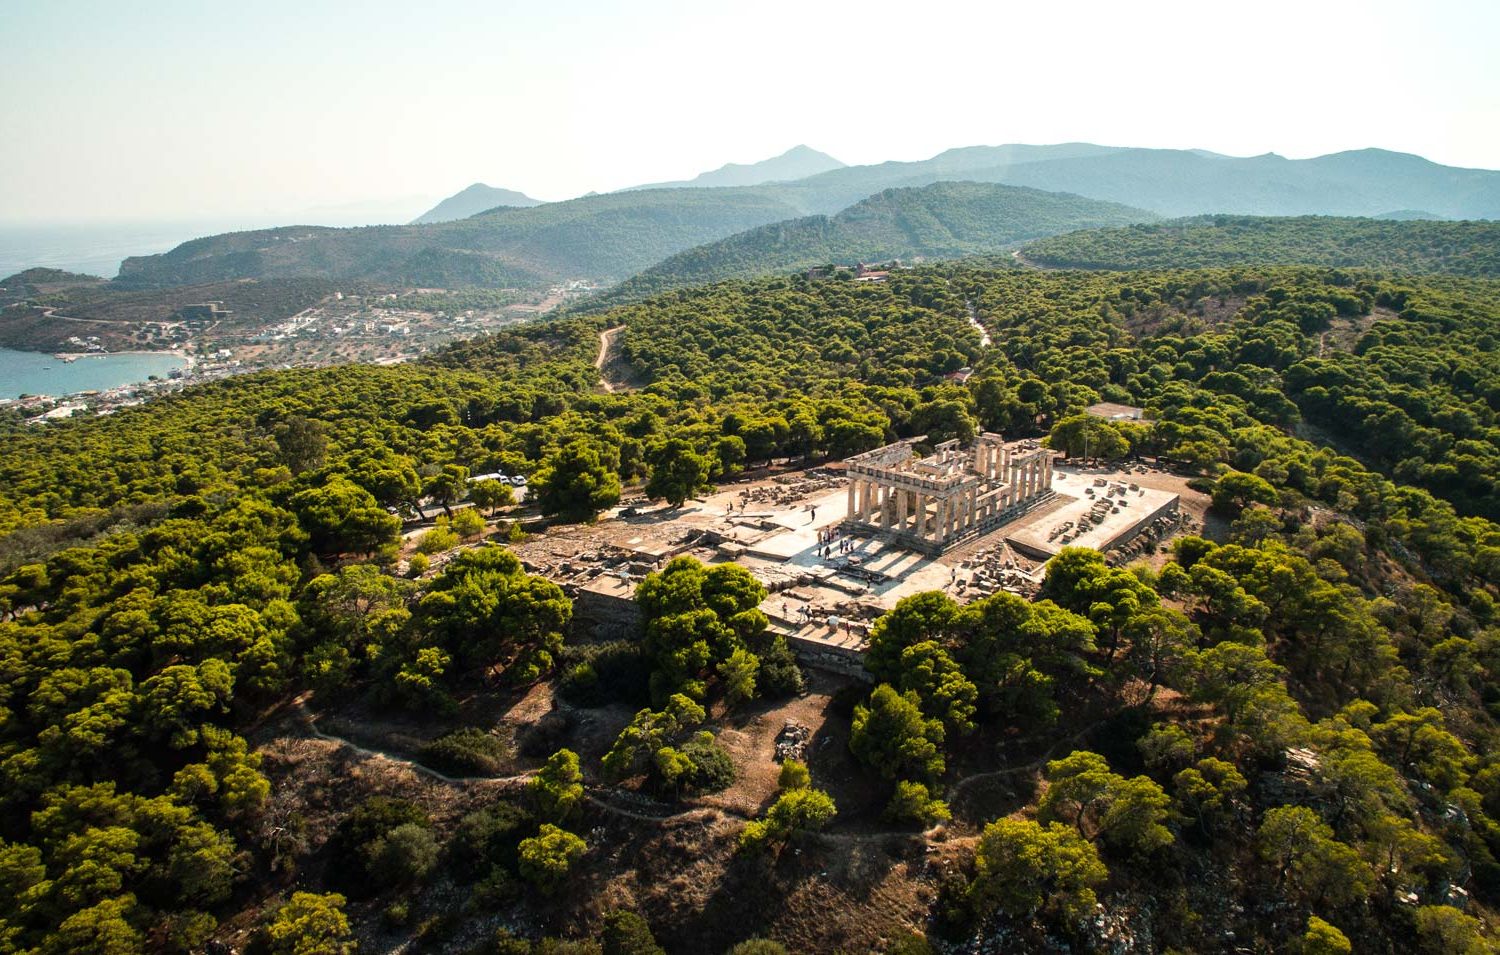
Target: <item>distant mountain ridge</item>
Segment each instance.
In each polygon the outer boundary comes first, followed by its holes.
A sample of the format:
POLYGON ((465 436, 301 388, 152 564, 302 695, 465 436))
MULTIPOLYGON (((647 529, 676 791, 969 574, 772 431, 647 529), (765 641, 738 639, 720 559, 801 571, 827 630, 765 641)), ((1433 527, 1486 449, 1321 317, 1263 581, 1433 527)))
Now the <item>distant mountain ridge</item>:
POLYGON ((798 215, 801 210, 769 194, 740 189, 667 189, 593 196, 524 208, 501 208, 463 219, 431 224, 343 229, 303 226, 225 234, 193 240, 162 254, 125 259, 117 282, 134 287, 197 284, 248 278, 322 278, 371 281, 409 287, 544 287, 564 279, 585 277, 618 281, 678 251, 757 225, 798 215))
POLYGON ((718 188, 752 186, 775 182, 793 181, 847 166, 833 157, 804 145, 798 145, 777 156, 750 164, 728 163, 715 170, 702 173, 690 180, 663 182, 631 187, 624 191, 665 188, 718 188))
POLYGON ((812 216, 765 225, 677 254, 619 285, 599 299, 604 305, 637 300, 667 289, 832 264, 958 257, 1002 252, 1030 239, 1077 229, 1155 221, 1158 217, 1148 211, 1082 197, 990 183, 942 182, 921 187, 884 190, 830 217, 812 216))
POLYGON ((618 282, 673 255, 760 226, 808 216, 831 216, 887 189, 924 187, 943 180, 1013 185, 1111 202, 1168 217, 1210 214, 1378 216, 1397 210, 1417 210, 1448 219, 1500 219, 1500 172, 1441 166, 1416 156, 1371 149, 1295 161, 1271 154, 1241 159, 1193 150, 1156 150, 1067 143, 1041 146, 1020 144, 952 149, 926 160, 835 168, 799 179, 746 186, 678 186, 624 191, 523 208, 503 208, 448 222, 349 229, 286 228, 200 238, 161 255, 128 259, 121 267, 122 282, 159 285, 269 277, 361 278, 401 284, 449 287, 466 285, 543 287, 566 277, 618 282))
POLYGON ((461 219, 501 207, 531 207, 543 204, 541 200, 537 200, 516 191, 493 187, 477 182, 445 199, 410 223, 414 225, 437 223, 461 219))

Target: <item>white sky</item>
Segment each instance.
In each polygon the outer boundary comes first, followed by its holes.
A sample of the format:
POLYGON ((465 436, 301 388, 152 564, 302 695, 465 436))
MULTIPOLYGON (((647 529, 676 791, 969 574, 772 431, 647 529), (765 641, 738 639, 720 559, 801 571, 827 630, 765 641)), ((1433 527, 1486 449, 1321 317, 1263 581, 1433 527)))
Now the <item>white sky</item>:
POLYGON ((279 215, 357 203, 401 207, 411 214, 476 180, 550 199, 695 174, 728 161, 755 161, 803 142, 850 163, 925 158, 952 146, 1081 140, 1115 145, 1205 148, 1237 156, 1274 151, 1297 158, 1371 145, 1414 153, 1448 164, 1500 169, 1500 0, 1284 0, 1163 2, 1116 0, 781 2, 514 0, 293 0, 0 0, 0 220, 169 219, 279 215))

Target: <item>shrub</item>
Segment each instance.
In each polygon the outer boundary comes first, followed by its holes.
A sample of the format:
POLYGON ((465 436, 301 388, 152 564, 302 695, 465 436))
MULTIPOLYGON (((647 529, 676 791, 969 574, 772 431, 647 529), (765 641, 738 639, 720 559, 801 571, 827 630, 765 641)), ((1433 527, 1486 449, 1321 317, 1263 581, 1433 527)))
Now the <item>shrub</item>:
POLYGON ((810 784, 810 772, 805 764, 797 760, 788 758, 782 765, 778 777, 778 789, 785 790, 807 788, 810 784))
POLYGON ((417 549, 420 554, 429 555, 452 549, 459 544, 459 536, 447 523, 445 519, 439 519, 437 525, 423 534, 418 540, 417 549))
POLYGON ((665 955, 664 951, 657 943, 646 920, 635 913, 626 911, 615 911, 605 917, 601 945, 603 955, 665 955))
POLYGON ((515 869, 518 845, 524 835, 532 830, 535 821, 533 816, 518 804, 501 800, 483 809, 465 815, 460 821, 449 843, 449 853, 454 876, 461 881, 471 881, 499 869, 515 869))
POLYGON ((536 836, 522 841, 518 848, 519 873, 545 894, 550 894, 562 886, 573 866, 586 851, 586 843, 576 835, 551 824, 543 824, 536 836))
POLYGON ((897 783, 894 793, 884 812, 884 818, 893 823, 915 823, 925 827, 946 821, 952 817, 946 803, 931 796, 927 786, 919 782, 902 781, 897 783))
POLYGON ((557 689, 562 697, 575 705, 589 707, 601 706, 616 702, 625 702, 635 706, 646 705, 650 699, 649 691, 650 663, 636 642, 616 641, 608 643, 565 646, 561 658, 563 674, 557 689))
POLYGON ((376 887, 368 878, 372 852, 389 833, 408 824, 430 829, 431 824, 426 812, 418 805, 405 800, 376 796, 363 801, 339 824, 329 842, 332 863, 331 870, 337 879, 353 891, 368 892, 376 887))
POLYGON ((468 727, 447 734, 426 744, 419 753, 419 762, 448 775, 459 776, 493 776, 501 769, 506 753, 504 744, 496 737, 476 727, 468 727))
POLYGON ((464 539, 474 538, 483 533, 486 527, 486 523, 482 515, 474 508, 465 508, 456 513, 451 523, 452 530, 460 537, 464 539))
POLYGON ((805 680, 794 653, 782 637, 777 636, 768 648, 760 653, 760 668, 757 677, 757 685, 760 696, 769 699, 783 698, 798 695, 805 689, 805 680))
POLYGON ((367 872, 376 883, 384 886, 408 884, 422 880, 436 867, 440 848, 430 829, 415 823, 405 823, 372 842, 367 849, 367 872))

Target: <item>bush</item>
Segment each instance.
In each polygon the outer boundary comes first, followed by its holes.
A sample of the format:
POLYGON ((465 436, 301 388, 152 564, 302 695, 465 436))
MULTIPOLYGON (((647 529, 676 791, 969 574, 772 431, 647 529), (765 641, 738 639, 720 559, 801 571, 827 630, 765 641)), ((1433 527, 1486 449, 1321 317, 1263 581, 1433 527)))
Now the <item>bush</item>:
POLYGON ((521 806, 508 801, 499 801, 483 809, 465 815, 460 821, 449 843, 449 853, 453 875, 460 881, 473 881, 497 870, 514 870, 519 842, 528 833, 532 831, 535 821, 531 813, 521 806))
POLYGON ((928 827, 952 818, 946 803, 931 796, 927 786, 919 782, 902 781, 897 783, 894 793, 884 812, 884 819, 896 824, 913 823, 928 827))
POLYGON ((805 764, 797 760, 788 758, 783 762, 778 777, 778 788, 784 790, 807 788, 811 782, 809 769, 805 764))
POLYGON ((367 849, 367 872, 376 883, 385 886, 410 884, 422 880, 437 866, 439 846, 430 829, 415 823, 408 823, 397 827, 371 843, 367 849))
POLYGON ((615 911, 605 917, 601 945, 603 955, 665 955, 664 951, 657 943, 646 920, 631 911, 615 911))
POLYGON ((637 643, 629 641, 615 641, 607 643, 565 646, 560 658, 563 675, 559 682, 558 692, 569 702, 579 706, 594 707, 622 701, 636 707, 650 703, 649 685, 650 664, 637 643))
POLYGON ((692 764, 692 769, 684 781, 683 791, 694 793, 708 793, 724 791, 733 783, 736 775, 732 760, 727 751, 716 743, 710 734, 704 732, 681 748, 692 764))
POLYGON ((573 866, 586 852, 587 847, 584 841, 576 835, 551 824, 543 824, 535 837, 522 840, 518 848, 518 867, 520 874, 545 894, 550 894, 561 888, 573 866))
POLYGON ((419 752, 419 762, 448 775, 459 776, 492 776, 499 772, 506 754, 505 746, 498 738, 476 727, 468 727, 448 734, 426 744, 419 752))
POLYGON ((460 538, 467 539, 473 538, 483 533, 486 527, 486 523, 482 515, 474 508, 465 508, 456 513, 451 524, 452 529, 460 538))
POLYGON ((454 548, 459 544, 459 536, 447 523, 445 519, 439 519, 437 525, 423 534, 418 540, 417 549, 420 554, 429 555, 454 548))
POLYGON ((756 679, 759 695, 768 699, 784 698, 801 694, 805 688, 805 680, 794 653, 783 638, 778 635, 769 647, 760 653, 760 668, 756 679))
POLYGON ((427 572, 430 566, 430 559, 426 554, 420 553, 416 553, 408 560, 408 573, 410 577, 418 577, 427 572))
POLYGON ((398 828, 409 825, 430 829, 431 823, 426 813, 420 806, 405 800, 376 796, 363 801, 339 824, 329 842, 334 878, 352 891, 367 893, 378 887, 369 880, 372 851, 381 847, 384 838, 398 828))

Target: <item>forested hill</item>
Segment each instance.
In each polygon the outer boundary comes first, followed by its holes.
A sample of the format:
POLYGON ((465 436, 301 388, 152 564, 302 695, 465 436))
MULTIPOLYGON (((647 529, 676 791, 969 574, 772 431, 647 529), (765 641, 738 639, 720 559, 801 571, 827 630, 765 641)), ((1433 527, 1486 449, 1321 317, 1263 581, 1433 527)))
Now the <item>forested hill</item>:
POLYGON ((161 255, 127 259, 120 277, 130 284, 174 285, 245 278, 287 277, 356 278, 419 286, 544 286, 565 277, 619 281, 675 253, 755 227, 801 216, 833 214, 887 189, 920 187, 944 181, 1005 183, 1120 203, 1159 214, 1381 215, 1396 210, 1423 210, 1446 218, 1500 218, 1500 172, 1444 167, 1413 156, 1372 149, 1295 161, 1273 155, 1237 159, 1198 151, 1129 149, 1080 144, 980 147, 950 150, 928 160, 839 168, 794 181, 735 187, 636 190, 545 204, 528 209, 507 208, 453 222, 354 229, 294 227, 200 238, 161 255))
POLYGON ((592 196, 526 208, 504 208, 457 221, 430 224, 339 229, 304 226, 219 235, 193 240, 163 254, 126 259, 118 280, 127 285, 166 286, 249 278, 315 277, 379 281, 408 286, 539 287, 567 278, 622 279, 678 251, 758 225, 802 214, 802 209, 755 189, 666 189, 592 196))
POLYGON ((0 949, 27 953, 203 951, 220 942, 271 953, 418 950, 542 952, 660 951, 618 944, 621 888, 668 951, 722 953, 752 934, 784 940, 787 951, 933 951, 911 926, 959 951, 1178 951, 1494 953, 1500 899, 1500 301, 1493 281, 1290 267, 1083 273, 942 263, 863 283, 784 277, 679 290, 605 314, 528 324, 409 365, 264 372, 207 384, 115 414, 31 428, 0 408, 0 887, 0 949), (980 428, 1065 445, 1084 432, 1105 457, 1136 454, 1173 462, 1211 492, 1214 519, 1151 560, 1121 567, 1074 547, 1049 564, 1037 601, 1003 592, 962 606, 941 590, 911 596, 871 625, 864 682, 832 694, 808 762, 769 768, 744 742, 749 721, 779 728, 804 679, 755 606, 767 595, 743 569, 677 558, 641 585, 646 638, 603 645, 571 641, 572 601, 501 545, 472 547, 427 570, 402 558, 396 507, 422 497, 457 503, 480 471, 529 475, 529 500, 545 514, 587 522, 642 478, 733 482, 750 461, 841 458, 902 437, 971 440, 980 428), (779 774, 776 800, 753 823, 702 792, 762 769, 779 774), (593 364, 601 329, 613 328, 643 390, 602 394, 593 364), (452 786, 310 735, 325 732, 488 781, 452 786), (1145 406, 1148 420, 1117 425, 1082 413, 1100 399, 1145 406), (584 937, 532 946, 508 934, 517 926, 584 937), (497 737, 497 712, 535 719, 497 737))
POLYGON ((999 252, 1027 239, 1079 228, 1154 220, 1154 215, 1143 210, 1064 194, 987 183, 945 182, 923 187, 885 190, 831 217, 813 216, 763 226, 674 255, 607 293, 599 304, 637 300, 664 289, 831 264, 950 258, 999 252))
POLYGON ((1219 215, 1077 232, 1045 238, 1027 245, 1022 251, 1028 261, 1048 267, 1116 270, 1171 267, 1209 267, 1254 264, 1302 264, 1338 267, 1365 267, 1411 274, 1427 273, 1500 278, 1500 221, 1440 221, 1313 217, 1266 218, 1219 215))

